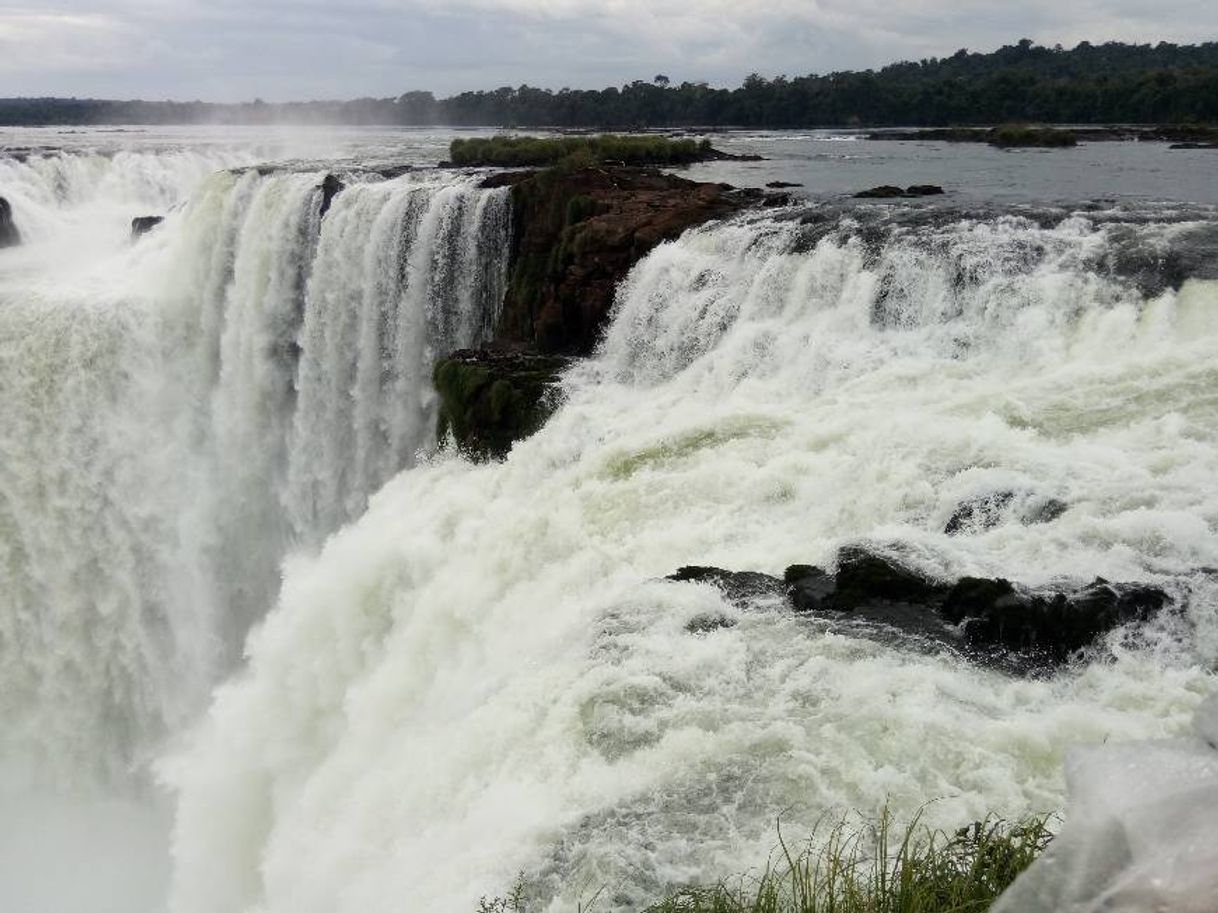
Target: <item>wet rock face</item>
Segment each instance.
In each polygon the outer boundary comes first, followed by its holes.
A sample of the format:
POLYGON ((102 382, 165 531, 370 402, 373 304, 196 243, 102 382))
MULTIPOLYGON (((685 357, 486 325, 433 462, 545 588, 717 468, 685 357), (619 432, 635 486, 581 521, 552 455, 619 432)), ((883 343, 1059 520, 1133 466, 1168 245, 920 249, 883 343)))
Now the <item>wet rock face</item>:
POLYGON ((611 308, 617 285, 640 258, 662 241, 673 239, 692 226, 728 215, 764 199, 760 192, 737 191, 723 184, 697 183, 651 169, 595 166, 571 171, 558 168, 537 172, 510 172, 490 176, 483 186, 512 186, 515 227, 511 275, 498 333, 500 341, 531 346, 543 354, 586 355, 593 350, 611 308))
POLYGON ((881 185, 855 193, 854 198, 865 199, 907 199, 930 196, 941 195, 945 193, 944 189, 937 185, 912 185, 906 188, 892 185, 881 185))
POLYGON ((968 499, 960 503, 945 526, 944 533, 952 536, 983 531, 994 528, 1007 519, 1013 519, 1025 525, 1049 523, 1061 516, 1069 508, 1065 502, 1049 497, 1038 497, 1029 493, 1004 490, 968 499))
POLYGON ((319 217, 324 217, 328 211, 332 203, 335 196, 345 188, 345 185, 339 178, 332 174, 327 174, 318 189, 321 191, 322 197, 319 210, 319 217))
POLYGON ((1115 584, 1099 578, 1089 584, 1048 591, 1034 591, 1000 578, 965 577, 955 581, 935 580, 887 555, 861 546, 847 546, 838 552, 836 573, 807 564, 787 567, 783 579, 758 572, 737 572, 711 567, 683 567, 668 580, 708 583, 719 588, 730 602, 757 607, 777 597, 797 613, 851 626, 854 632, 871 636, 882 630, 953 649, 974 660, 1015 673, 1043 672, 1062 664, 1112 630, 1124 624, 1148 621, 1171 604, 1167 593, 1156 587, 1139 584, 1115 584))
POLYGON ((558 379, 567 359, 524 352, 487 349, 458 351, 438 361, 433 369, 433 383, 440 398, 438 433, 441 438, 450 433, 460 451, 475 460, 500 459, 505 457, 514 442, 530 435, 539 429, 558 405, 558 379))
POLYGON ((21 235, 13 220, 12 209, 8 200, 0 196, 0 248, 15 246, 21 243, 21 235))
POLYGON ((142 216, 133 219, 131 225, 131 239, 134 241, 146 234, 159 225, 164 221, 164 217, 160 216, 142 216))

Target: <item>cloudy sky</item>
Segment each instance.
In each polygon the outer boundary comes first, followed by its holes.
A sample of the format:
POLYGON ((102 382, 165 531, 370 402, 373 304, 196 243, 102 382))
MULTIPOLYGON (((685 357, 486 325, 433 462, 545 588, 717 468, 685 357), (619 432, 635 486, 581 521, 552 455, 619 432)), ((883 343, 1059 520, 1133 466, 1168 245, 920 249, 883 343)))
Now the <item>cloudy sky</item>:
POLYGON ((0 0, 0 95, 52 95, 228 100, 295 100, 395 95, 410 89, 431 89, 441 96, 466 89, 514 85, 601 87, 664 73, 674 79, 735 85, 751 71, 771 76, 876 66, 893 60, 946 55, 961 47, 986 51, 1026 36, 1045 44, 1108 40, 1193 42, 1218 39, 1218 3, 1213 0, 757 0, 26 0, 25 4, 0 0))

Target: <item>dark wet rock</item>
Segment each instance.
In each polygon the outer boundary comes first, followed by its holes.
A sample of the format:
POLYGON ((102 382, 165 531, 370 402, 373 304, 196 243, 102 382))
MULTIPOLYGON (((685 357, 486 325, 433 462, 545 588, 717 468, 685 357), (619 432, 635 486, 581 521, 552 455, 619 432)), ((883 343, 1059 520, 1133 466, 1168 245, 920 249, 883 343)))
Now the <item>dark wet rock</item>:
POLYGON ((801 183, 784 181, 781 180, 769 181, 765 186, 772 189, 780 189, 801 187, 805 185, 801 183))
POLYGON ((457 351, 437 362, 433 371, 433 382, 440 399, 438 431, 441 438, 450 433, 459 449, 469 457, 480 460, 504 458, 514 443, 536 432, 558 405, 558 379, 567 359, 519 351, 480 349, 457 351))
POLYGON ((820 568, 809 565, 794 565, 787 568, 784 574, 784 580, 787 586, 787 596, 796 612, 812 612, 837 609, 837 605, 831 598, 836 589, 836 583, 832 575, 820 568))
POLYGON ((1110 241, 1092 262, 1096 271, 1130 283, 1147 297, 1154 297, 1168 290, 1178 290, 1189 278, 1211 280, 1218 278, 1218 225, 1211 221, 1198 221, 1174 233, 1170 246, 1166 247, 1139 231, 1137 225, 1118 225, 1110 230, 1110 241))
POLYGON ((1019 496, 1014 491, 1004 490, 964 500, 955 510, 945 526, 944 531, 947 535, 955 535, 992 529, 1008 518, 1013 518, 1026 525, 1033 525, 1051 522, 1061 516, 1069 507, 1066 503, 1054 498, 1019 496))
POLYGON ((880 199, 901 198, 905 196, 905 190, 900 187, 892 185, 880 185, 854 194, 855 198, 868 199, 880 199))
POLYGON ((328 211, 332 203, 335 196, 342 191, 345 187, 344 183, 336 176, 332 174, 327 174, 318 189, 321 191, 322 197, 319 210, 319 217, 324 217, 328 211))
POLYGON ((715 586, 722 591, 726 599, 735 603, 746 603, 759 599, 785 596, 786 590, 784 583, 776 577, 756 572, 737 572, 711 566, 685 566, 666 579, 681 582, 695 582, 708 583, 715 586))
POLYGON ((390 166, 377 169, 377 173, 386 179, 393 179, 412 172, 416 170, 415 166, 406 164, 390 166))
POLYGON ((810 564, 787 567, 783 581, 762 573, 733 571, 712 567, 684 567, 669 580, 711 582, 732 602, 756 603, 759 599, 781 595, 796 613, 862 636, 878 636, 952 651, 1015 674, 1049 671, 1094 644, 1106 633, 1125 624, 1148 621, 1171 604, 1168 595, 1158 587, 1129 583, 1112 583, 1099 578, 1087 585, 1034 590, 1001 578, 964 577, 952 582, 935 579, 869 547, 855 545, 839 550, 836 575, 810 564))
POLYGON ((837 607, 846 608, 853 607, 871 600, 914 601, 935 599, 947 591, 943 585, 904 565, 895 559, 860 546, 846 546, 839 550, 837 558, 836 589, 832 598, 837 607))
POLYGON ((0 248, 15 246, 21 243, 21 235, 13 219, 11 205, 4 197, 0 197, 0 248))
POLYGON ((911 185, 907 189, 892 185, 880 185, 854 194, 854 198, 865 199, 906 199, 945 194, 944 189, 937 185, 911 185))
POLYGON ((149 232, 162 223, 164 220, 164 216, 143 216, 132 219, 131 226, 131 240, 136 240, 149 232))
POLYGON ((714 613, 702 613, 691 618, 685 625, 685 630, 692 634, 707 634, 717 630, 732 628, 736 625, 736 621, 726 615, 714 613))
POLYGON ((1056 663, 1062 662, 1112 629, 1129 622, 1147 621, 1168 604, 1168 595, 1158 588, 1133 584, 1112 584, 1100 578, 1088 585, 1064 592, 1039 593, 1020 589, 1008 581, 966 577, 957 582, 943 604, 942 615, 951 623, 961 625, 965 642, 972 646, 995 647, 1056 663))
POLYGON ((593 349, 612 307, 617 286, 638 260, 661 242, 673 239, 689 228, 765 202, 763 193, 737 191, 716 183, 697 183, 653 169, 591 166, 574 170, 554 168, 536 172, 510 172, 488 176, 482 186, 511 186, 514 228, 509 284, 496 337, 503 343, 528 345, 545 354, 586 355, 593 349))

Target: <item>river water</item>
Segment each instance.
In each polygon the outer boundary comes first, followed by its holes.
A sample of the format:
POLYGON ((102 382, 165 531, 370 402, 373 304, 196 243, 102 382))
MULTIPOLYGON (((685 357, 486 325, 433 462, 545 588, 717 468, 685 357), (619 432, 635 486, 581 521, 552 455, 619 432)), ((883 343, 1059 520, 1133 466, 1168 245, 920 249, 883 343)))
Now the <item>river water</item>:
POLYGON ((1218 437, 1218 157, 1147 144, 1101 144, 1053 153, 866 141, 843 134, 736 134, 715 139, 724 149, 764 153, 768 161, 700 164, 690 176, 736 183, 799 182, 792 205, 696 229, 645 257, 624 284, 600 349, 566 375, 562 409, 503 463, 474 466, 437 445, 430 365, 439 354, 489 338, 504 288, 511 228, 506 191, 479 190, 477 175, 433 169, 453 134, 445 131, 0 131, 0 188, 27 243, 0 253, 0 906, 16 911, 467 911, 522 876, 544 910, 572 910, 599 890, 603 909, 636 910, 674 884, 711 880, 762 865, 783 833, 806 831, 828 811, 893 809, 941 825, 1064 807, 1063 759, 1072 745, 1180 736, 1212 683, 1218 640, 1218 437), (1175 596, 1177 610, 1149 626, 1114 633, 1099 654, 1043 679, 1015 678, 925 646, 807 623, 771 605, 730 605, 714 587, 660 580, 685 563, 778 573, 789 563, 827 563, 848 542, 863 542, 941 577, 985 573, 1041 586, 1103 578, 1157 583, 1175 596), (960 502, 1001 491, 1061 500, 1068 509, 1050 524, 1026 525, 1013 513, 989 530, 948 537, 943 528, 960 502), (949 193, 926 203, 854 203, 849 193, 879 183, 942 183, 949 193), (133 244, 129 220, 154 213, 167 220, 133 244), (346 184, 322 218, 322 181, 328 173, 346 184), (687 623, 709 613, 733 623, 694 635, 687 623))

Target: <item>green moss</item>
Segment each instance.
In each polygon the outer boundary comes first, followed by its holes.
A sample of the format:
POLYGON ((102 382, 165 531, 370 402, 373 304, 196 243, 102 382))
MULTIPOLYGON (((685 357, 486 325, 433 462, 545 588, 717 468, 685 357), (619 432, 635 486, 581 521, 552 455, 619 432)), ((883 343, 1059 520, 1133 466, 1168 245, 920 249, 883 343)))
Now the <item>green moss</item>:
POLYGON ((569 226, 575 225, 594 215, 596 211, 596 202, 589 196, 585 194, 578 194, 567 201, 565 223, 569 226))
POLYGON ((433 372, 433 382, 440 399, 437 430, 441 438, 451 435, 460 450, 475 459, 501 458, 506 455, 512 444, 538 430, 556 406, 555 384, 565 360, 525 355, 494 356, 483 354, 484 364, 465 357, 454 357, 439 361, 433 372))

